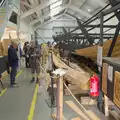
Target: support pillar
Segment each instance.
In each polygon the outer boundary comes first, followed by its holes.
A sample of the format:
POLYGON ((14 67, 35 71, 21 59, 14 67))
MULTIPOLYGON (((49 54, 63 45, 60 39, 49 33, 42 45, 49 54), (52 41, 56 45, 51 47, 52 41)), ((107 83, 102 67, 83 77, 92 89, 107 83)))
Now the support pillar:
POLYGON ((58 81, 57 82, 57 120, 63 120, 63 77, 59 77, 58 81))
POLYGON ((102 101, 103 94, 101 90, 102 82, 102 58, 103 44, 103 28, 104 18, 103 13, 101 13, 100 18, 100 43, 98 47, 98 56, 97 61, 99 73, 99 80, 100 78, 99 83, 99 92, 98 103, 98 107, 101 112, 102 112, 103 104, 103 99, 102 101))

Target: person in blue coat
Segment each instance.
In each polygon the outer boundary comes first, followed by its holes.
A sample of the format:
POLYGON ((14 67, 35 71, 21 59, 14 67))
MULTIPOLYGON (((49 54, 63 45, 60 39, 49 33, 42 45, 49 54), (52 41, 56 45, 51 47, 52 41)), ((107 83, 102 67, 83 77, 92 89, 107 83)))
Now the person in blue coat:
POLYGON ((15 78, 17 73, 18 61, 17 50, 19 42, 17 39, 13 39, 15 40, 12 40, 12 42, 8 49, 8 61, 11 68, 10 77, 10 86, 12 87, 16 87, 15 78))

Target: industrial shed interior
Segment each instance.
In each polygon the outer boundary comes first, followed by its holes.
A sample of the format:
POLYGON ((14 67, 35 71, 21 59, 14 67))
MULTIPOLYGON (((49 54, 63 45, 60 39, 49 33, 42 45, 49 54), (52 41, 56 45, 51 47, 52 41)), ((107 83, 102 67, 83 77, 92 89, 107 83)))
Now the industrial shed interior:
POLYGON ((119 33, 120 29, 120 0, 0 0, 0 120, 120 120, 120 37, 119 33))

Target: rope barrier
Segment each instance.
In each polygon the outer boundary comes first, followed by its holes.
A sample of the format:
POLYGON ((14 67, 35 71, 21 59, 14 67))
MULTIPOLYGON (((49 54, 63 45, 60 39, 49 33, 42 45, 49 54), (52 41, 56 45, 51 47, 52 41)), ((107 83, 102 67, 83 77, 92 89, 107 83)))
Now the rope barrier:
MULTIPOLYGON (((71 95, 78 104, 85 114, 89 119, 90 120, 92 120, 89 116, 86 109, 83 107, 74 95, 67 86, 63 80, 64 87, 65 86, 71 95)), ((47 75, 47 73, 43 66, 42 66, 40 62, 39 63, 40 67, 45 74, 47 75)), ((58 76, 52 77, 54 76, 50 76, 50 78, 56 79, 60 78, 58 76)))
POLYGON ((71 95, 81 108, 87 117, 91 120, 92 120, 89 116, 86 109, 83 107, 74 95, 71 91, 67 86, 65 83, 66 82, 63 82, 65 86, 71 95))

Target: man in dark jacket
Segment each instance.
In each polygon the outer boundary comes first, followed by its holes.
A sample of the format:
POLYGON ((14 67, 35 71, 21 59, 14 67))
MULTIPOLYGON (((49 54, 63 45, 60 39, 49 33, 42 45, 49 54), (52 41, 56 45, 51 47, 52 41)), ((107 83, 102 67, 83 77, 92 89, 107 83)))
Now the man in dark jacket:
POLYGON ((10 79, 10 83, 11 87, 16 87, 15 79, 17 72, 18 62, 17 49, 19 42, 18 40, 13 40, 11 45, 10 46, 8 50, 8 58, 9 64, 11 68, 10 79))

